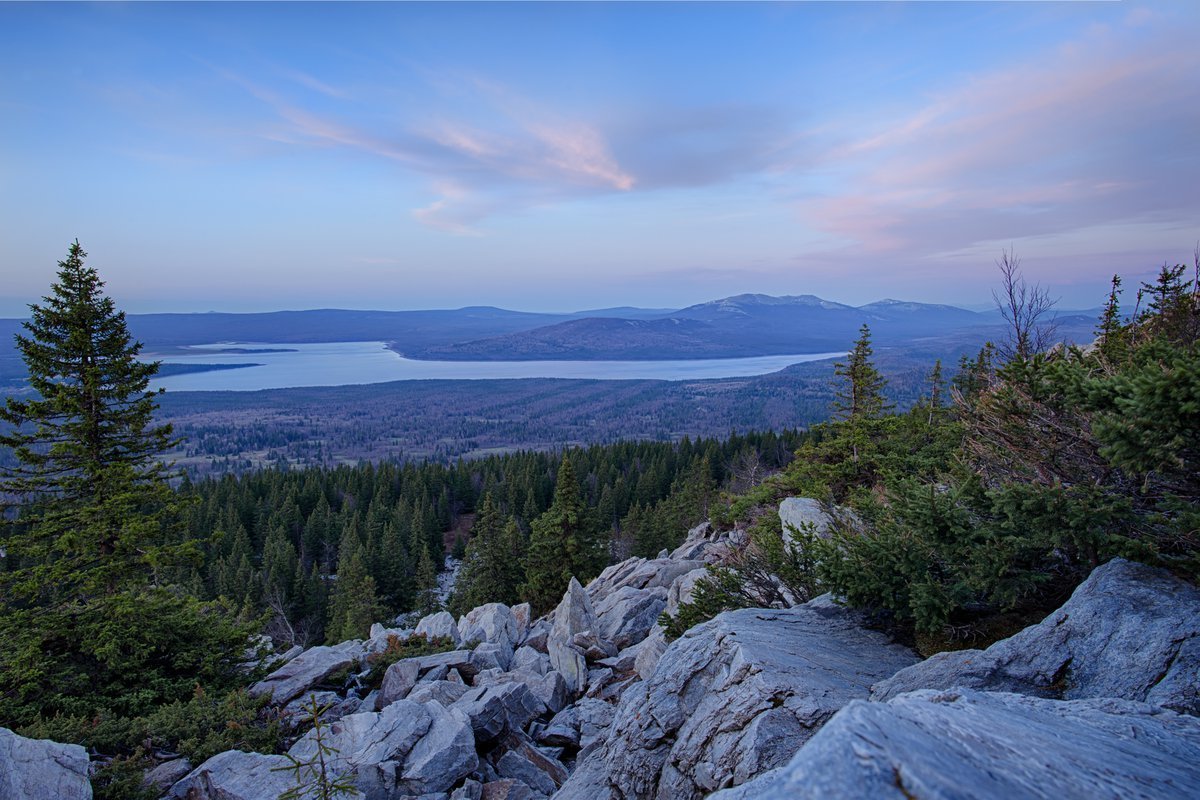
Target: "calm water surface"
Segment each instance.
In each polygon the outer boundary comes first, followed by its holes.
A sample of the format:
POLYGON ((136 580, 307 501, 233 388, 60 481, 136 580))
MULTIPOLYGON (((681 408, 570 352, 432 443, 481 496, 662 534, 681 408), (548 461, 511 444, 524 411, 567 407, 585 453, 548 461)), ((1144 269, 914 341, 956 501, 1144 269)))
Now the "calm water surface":
POLYGON ((187 354, 145 355, 147 359, 161 358, 165 363, 222 364, 258 364, 241 368, 172 376, 153 381, 152 387, 178 391, 246 391, 281 388, 377 383, 400 380, 546 378, 691 380, 760 375, 777 371, 791 364, 844 356, 843 352, 726 359, 647 361, 518 361, 496 362, 430 361, 405 359, 379 342, 296 344, 237 343, 192 346, 187 354), (227 349, 288 348, 291 352, 228 353, 219 351, 227 349))

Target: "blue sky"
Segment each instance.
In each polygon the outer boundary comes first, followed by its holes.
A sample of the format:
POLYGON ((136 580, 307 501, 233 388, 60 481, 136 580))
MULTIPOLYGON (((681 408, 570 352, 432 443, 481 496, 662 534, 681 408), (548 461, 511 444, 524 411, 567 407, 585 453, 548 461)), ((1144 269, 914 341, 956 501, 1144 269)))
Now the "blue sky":
POLYGON ((979 3, 481 4, 0 3, 0 315, 17 316, 46 290, 70 240, 79 238, 119 304, 131 312, 335 307, 400 309, 489 304, 528 310, 570 310, 615 305, 676 307, 741 292, 810 293, 855 305, 886 297, 972 304, 987 302, 1002 248, 1015 248, 1029 277, 1049 285, 1068 307, 1097 306, 1114 271, 1133 283, 1166 262, 1191 261, 1200 224, 1200 3, 979 3))

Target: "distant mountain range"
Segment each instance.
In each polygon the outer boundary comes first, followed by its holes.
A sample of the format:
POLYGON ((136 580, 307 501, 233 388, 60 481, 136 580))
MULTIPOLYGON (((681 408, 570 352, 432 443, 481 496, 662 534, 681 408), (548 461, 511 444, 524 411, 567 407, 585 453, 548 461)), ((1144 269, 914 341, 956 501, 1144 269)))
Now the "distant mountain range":
MULTIPOLYGON (((353 341, 382 341, 408 358, 444 360, 642 360, 734 357, 845 351, 850 348, 864 322, 870 326, 876 347, 902 347, 907 351, 947 358, 1004 336, 1004 325, 997 312, 976 312, 952 306, 890 300, 855 307, 808 295, 777 297, 759 294, 743 294, 675 310, 623 307, 564 314, 526 313, 485 306, 425 311, 367 311, 330 309, 260 313, 129 314, 130 333, 145 344, 145 352, 168 357, 186 346, 221 342, 294 343, 353 341)), ((24 370, 11 336, 20 330, 20 320, 0 319, 0 386, 21 382, 24 370)), ((1088 340, 1098 312, 1060 313, 1060 334, 1075 341, 1088 340)))

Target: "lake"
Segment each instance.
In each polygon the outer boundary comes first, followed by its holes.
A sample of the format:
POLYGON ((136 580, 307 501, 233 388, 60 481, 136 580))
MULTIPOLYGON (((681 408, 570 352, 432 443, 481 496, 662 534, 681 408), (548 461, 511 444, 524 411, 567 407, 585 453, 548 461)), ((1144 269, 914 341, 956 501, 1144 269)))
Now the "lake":
POLYGON ((283 388, 377 383, 402 380, 443 379, 496 379, 537 378, 694 380, 759 375, 777 371, 791 364, 840 357, 846 353, 779 355, 747 358, 649 361, 516 361, 498 362, 430 361, 406 359, 379 342, 351 342, 307 344, 251 343, 238 342, 191 346, 187 354, 143 355, 146 360, 161 359, 164 363, 237 365, 254 364, 243 368, 175 375, 154 380, 151 387, 178 391, 248 391, 283 388))

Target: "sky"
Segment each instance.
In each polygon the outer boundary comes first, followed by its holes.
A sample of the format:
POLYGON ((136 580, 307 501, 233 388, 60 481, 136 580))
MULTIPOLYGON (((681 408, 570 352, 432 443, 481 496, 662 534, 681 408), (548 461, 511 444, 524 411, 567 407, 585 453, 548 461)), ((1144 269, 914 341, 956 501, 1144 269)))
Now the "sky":
POLYGON ((1064 308, 1098 307, 1115 272, 1131 287, 1166 263, 1192 262, 1200 228, 1200 2, 691 3, 0 3, 0 316, 20 316, 47 291, 70 242, 78 238, 119 306, 130 312, 342 308, 409 309, 492 305, 536 312, 624 306, 675 308, 743 292, 810 294, 857 305, 886 297, 977 306, 988 303, 1002 252, 1015 252, 1027 278, 1049 288, 1064 308))

